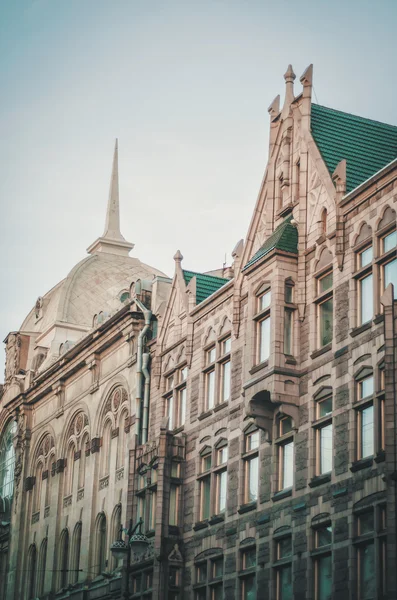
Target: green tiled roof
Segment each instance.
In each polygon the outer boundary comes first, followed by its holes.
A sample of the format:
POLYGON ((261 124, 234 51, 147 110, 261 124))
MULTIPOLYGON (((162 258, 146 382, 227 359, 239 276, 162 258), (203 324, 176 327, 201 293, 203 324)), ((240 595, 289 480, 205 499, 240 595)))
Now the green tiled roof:
POLYGON ((289 216, 278 226, 261 247, 244 267, 243 271, 254 264, 274 249, 278 249, 284 251, 297 254, 298 250, 297 246, 298 242, 298 233, 297 228, 290 223, 292 217, 289 216))
POLYGON ((184 278, 186 285, 188 285, 192 278, 196 276, 196 304, 199 304, 219 289, 229 281, 229 279, 217 277, 209 275, 194 272, 186 270, 183 270, 184 278))
POLYGON ((347 193, 358 186, 397 157, 397 127, 332 109, 313 103, 311 113, 311 130, 316 143, 331 175, 340 161, 346 158, 347 164, 347 193))

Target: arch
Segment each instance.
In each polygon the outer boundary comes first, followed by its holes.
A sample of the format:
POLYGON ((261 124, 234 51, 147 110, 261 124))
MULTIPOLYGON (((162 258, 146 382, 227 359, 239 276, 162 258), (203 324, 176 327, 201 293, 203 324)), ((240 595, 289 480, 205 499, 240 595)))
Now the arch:
POLYGON ((44 538, 41 544, 40 548, 38 564, 37 573, 36 596, 40 596, 44 593, 45 577, 46 568, 47 550, 48 539, 44 538))
POLYGON ((353 365, 356 366, 356 365, 366 361, 371 361, 371 354, 367 353, 366 353, 357 358, 354 362, 353 365))
POLYGON ((27 569, 26 578, 26 591, 25 596, 26 600, 33 600, 35 597, 36 577, 37 557, 37 549, 35 544, 31 544, 28 551, 27 569))
POLYGON ((353 505, 353 511, 358 511, 370 507, 379 502, 384 502, 386 499, 386 491, 378 491, 380 492, 375 492, 362 498, 353 505))
POLYGON ((179 350, 177 354, 176 363, 177 365, 182 362, 186 360, 186 350, 184 345, 182 345, 179 350))
POLYGON ((73 532, 72 541, 71 555, 70 560, 70 572, 69 583, 74 584, 78 582, 79 578, 80 555, 81 551, 81 544, 82 524, 80 520, 76 525, 73 532))
POLYGON ((323 513, 319 513, 319 514, 314 516, 311 521, 311 525, 314 526, 327 522, 331 520, 331 516, 329 512, 324 512, 323 513))
POLYGON ((33 473, 38 460, 42 457, 45 467, 45 468, 49 468, 48 463, 49 456, 55 452, 55 435, 54 431, 52 427, 47 425, 45 431, 39 435, 37 440, 34 445, 34 447, 32 443, 31 462, 30 460, 29 470, 33 473))
POLYGON ((79 442, 86 431, 90 432, 91 428, 90 425, 89 412, 88 407, 85 402, 79 402, 77 406, 73 407, 65 421, 65 425, 59 447, 61 456, 65 456, 68 450, 68 448, 72 440, 74 441, 76 447, 76 451, 78 450, 79 442))
POLYGON ((54 452, 50 452, 50 453, 47 460, 48 471, 48 475, 46 481, 45 503, 46 507, 50 506, 51 502, 51 498, 52 476, 52 465, 55 461, 55 450, 54 452))
MULTIPOLYGON (((111 412, 111 398, 112 394, 117 387, 123 387, 126 393, 127 403, 129 411, 131 411, 131 392, 130 387, 124 375, 118 374, 106 385, 99 403, 99 408, 96 413, 95 420, 91 428, 91 434, 94 438, 94 431, 95 433, 95 437, 100 437, 104 422, 109 412, 111 412)), ((122 399, 122 404, 125 402, 122 399)), ((114 422, 112 427, 115 427, 114 422)))
POLYGON ((232 325, 230 320, 228 316, 224 316, 218 331, 218 337, 220 337, 223 335, 231 333, 232 329, 232 325))
POLYGON ((202 347, 204 347, 210 344, 211 343, 216 341, 216 334, 213 328, 211 327, 209 327, 206 333, 203 337, 203 342, 202 347))
POLYGON ((333 389, 331 386, 321 386, 321 388, 314 393, 313 398, 316 402, 322 398, 328 397, 328 396, 332 395, 333 389))
POLYGON ((57 586, 58 590, 62 589, 67 587, 68 579, 68 573, 69 551, 69 532, 67 528, 62 530, 60 537, 59 551, 58 564, 58 584, 57 586))
MULTIPOLYGON (((225 427, 224 427, 220 428, 220 429, 216 431, 215 436, 215 437, 222 434, 223 432, 224 434, 227 430, 227 428, 225 427)), ((204 437, 201 441, 200 439, 200 443, 205 440, 204 439, 204 437)), ((208 435, 208 439, 210 439, 209 437, 208 435)))
POLYGON ((332 266, 333 262, 333 255, 331 251, 326 247, 325 246, 322 250, 320 255, 314 267, 314 272, 318 271, 328 266, 332 266))
POLYGON ((194 557, 194 562, 200 562, 210 557, 223 554, 223 549, 220 547, 212 547, 201 552, 194 557))
POLYGON ((273 533, 273 535, 278 536, 287 535, 291 534, 292 531, 291 526, 285 525, 278 527, 273 533))
POLYGON ((323 375, 321 376, 313 382, 313 386, 315 386, 331 378, 331 375, 329 374, 325 375, 323 375))
POLYGON ((246 546, 255 544, 256 541, 254 537, 247 537, 240 541, 240 546, 246 546))
MULTIPOLYGON (((122 505, 118 504, 114 509, 111 521, 111 531, 110 538, 113 542, 113 540, 118 540, 120 535, 121 523, 122 505)), ((112 556, 111 557, 110 566, 110 570, 113 571, 117 568, 119 561, 112 556)))
POLYGON ((377 222, 376 231, 380 230, 389 225, 395 224, 396 218, 396 213, 394 209, 392 209, 388 204, 384 209, 381 217, 377 222))
POLYGON ((372 228, 365 222, 364 222, 360 224, 357 235, 353 238, 353 247, 365 242, 368 241, 372 240, 372 228))
POLYGON ((96 575, 100 575, 106 568, 107 545, 107 520, 104 511, 98 515, 96 522, 95 533, 95 557, 93 569, 96 575))
POLYGON ((174 369, 175 363, 173 356, 170 354, 169 354, 165 363, 164 370, 164 374, 166 374, 170 371, 174 369))
POLYGON ((6 425, 3 433, 0 439, 0 496, 4 498, 7 497, 12 499, 14 487, 15 452, 13 441, 17 431, 17 425, 14 420, 10 420, 6 425))

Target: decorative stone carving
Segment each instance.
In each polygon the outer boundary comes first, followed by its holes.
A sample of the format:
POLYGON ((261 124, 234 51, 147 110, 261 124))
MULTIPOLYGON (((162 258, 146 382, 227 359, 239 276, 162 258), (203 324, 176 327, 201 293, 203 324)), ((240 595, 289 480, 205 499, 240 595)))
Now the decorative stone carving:
POLYGON ((46 506, 44 510, 44 518, 47 518, 50 514, 50 506, 46 506))
POLYGON ((40 296, 39 296, 36 301, 35 308, 35 312, 36 320, 40 319, 42 316, 43 308, 43 304, 44 302, 42 297, 40 296))
POLYGON ((122 467, 116 471, 116 481, 119 481, 123 479, 124 477, 124 467, 122 467))
POLYGON ((9 383, 14 375, 18 373, 19 369, 20 356, 21 340, 19 333, 10 333, 7 338, 6 353, 5 378, 5 384, 9 383))
POLYGON ((82 488, 77 491, 77 501, 78 501, 84 498, 84 488, 82 488))
POLYGON ((63 507, 65 508, 71 505, 72 503, 72 495, 67 495, 69 496, 64 497, 63 502, 63 507))
POLYGON ((101 490, 109 486, 109 475, 106 476, 100 479, 99 484, 99 490, 101 490))
POLYGON ((32 514, 32 518, 31 520, 32 524, 37 523, 39 521, 40 517, 40 513, 39 511, 37 512, 32 514))

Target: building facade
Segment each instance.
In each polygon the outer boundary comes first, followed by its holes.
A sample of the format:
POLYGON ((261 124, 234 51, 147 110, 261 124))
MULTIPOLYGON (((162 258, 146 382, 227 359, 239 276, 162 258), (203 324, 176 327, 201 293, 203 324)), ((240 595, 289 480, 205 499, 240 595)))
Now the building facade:
POLYGON ((284 104, 277 96, 269 108, 270 127, 269 159, 247 236, 234 249, 230 268, 201 274, 184 269, 182 253, 176 252, 173 280, 128 256, 131 246, 121 237, 118 219, 117 149, 115 156, 105 232, 67 279, 40 300, 19 331, 7 336, 7 363, 0 418, 1 569, 3 576, 0 598, 106 598, 226 600, 265 598, 272 600, 393 600, 397 597, 396 532, 397 491, 395 286, 397 282, 397 128, 312 103, 312 65, 301 76, 302 91, 296 96, 292 66, 286 71, 284 104), (131 553, 130 563, 114 560, 109 547, 129 520, 141 520, 149 543, 145 554, 131 553), (105 262, 103 270, 90 264, 105 262))

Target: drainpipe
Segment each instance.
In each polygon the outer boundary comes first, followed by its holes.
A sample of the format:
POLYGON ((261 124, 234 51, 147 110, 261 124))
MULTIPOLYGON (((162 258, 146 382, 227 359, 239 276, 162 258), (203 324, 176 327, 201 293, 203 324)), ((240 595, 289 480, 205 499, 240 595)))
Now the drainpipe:
POLYGON ((145 324, 138 337, 137 350, 136 384, 136 433, 139 445, 139 441, 141 432, 141 417, 142 391, 143 356, 143 340, 149 328, 152 314, 150 310, 145 307, 136 297, 134 300, 139 308, 142 310, 145 320, 145 324))
POLYGON ((150 356, 149 353, 143 353, 143 362, 142 371, 145 378, 144 395, 143 411, 142 422, 142 444, 147 443, 148 433, 148 428, 149 406, 150 382, 150 374, 148 369, 149 361, 150 356))

